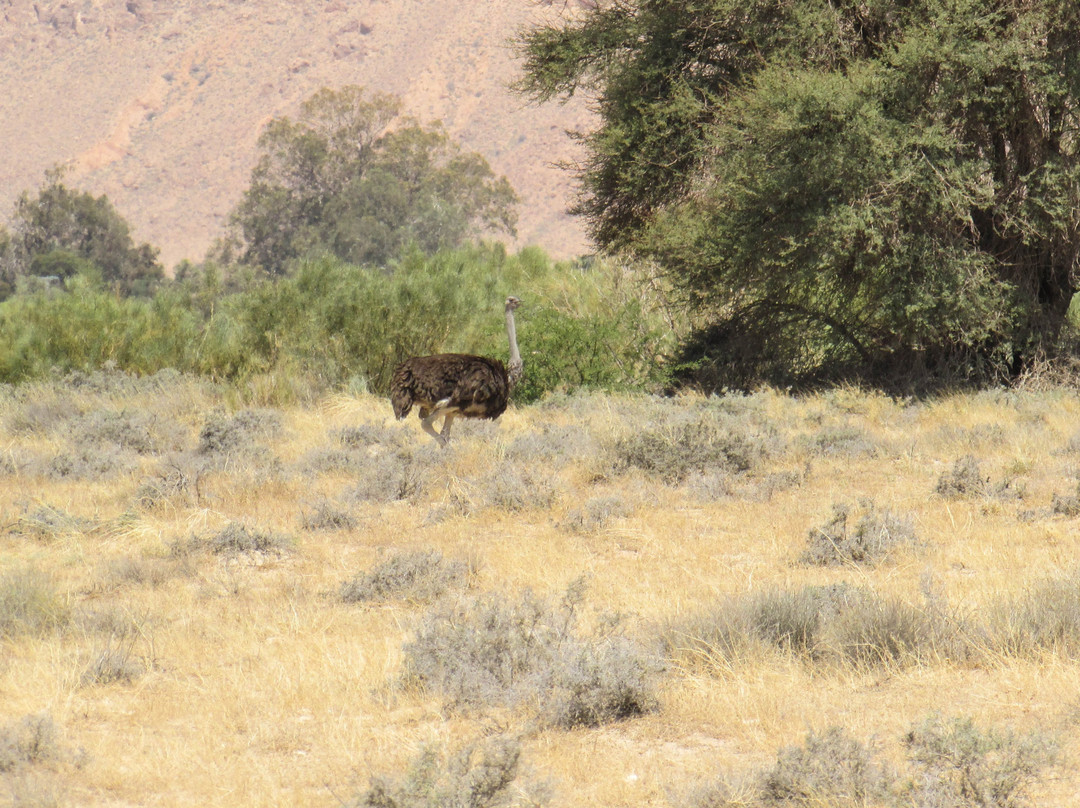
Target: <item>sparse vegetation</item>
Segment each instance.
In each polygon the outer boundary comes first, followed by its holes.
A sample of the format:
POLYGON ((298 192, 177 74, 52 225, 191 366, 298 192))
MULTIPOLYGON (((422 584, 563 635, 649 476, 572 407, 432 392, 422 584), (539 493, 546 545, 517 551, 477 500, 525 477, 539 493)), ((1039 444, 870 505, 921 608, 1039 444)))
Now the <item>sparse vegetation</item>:
POLYGON ((94 802, 99 779, 113 776, 133 795, 166 791, 196 802, 217 802, 228 772, 251 774, 243 800, 286 787, 319 803, 329 781, 343 802, 382 799, 421 805, 484 777, 480 746, 459 765, 456 751, 429 753, 424 769, 404 765, 417 749, 450 750, 494 730, 516 740, 519 770, 492 802, 532 804, 540 799, 519 768, 533 763, 552 777, 551 803, 660 805, 713 760, 725 784, 686 797, 689 806, 843 805, 850 793, 882 808, 918 805, 978 806, 955 784, 980 779, 984 803, 995 781, 1012 782, 1010 804, 1068 805, 1077 776, 1039 751, 1053 744, 1006 728, 1038 725, 1062 732, 1065 753, 1073 747, 1080 617, 1075 572, 1066 567, 1072 523, 1053 503, 1076 484, 1075 456, 1059 451, 1080 416, 1080 399, 1057 391, 902 402, 849 389, 806 398, 764 390, 750 396, 661 398, 574 393, 511 408, 498 426, 464 429, 450 452, 429 446, 415 426, 394 422, 387 401, 359 393, 299 407, 243 404, 232 391, 184 376, 136 378, 112 371, 1 389, 0 448, 17 462, 0 489, 0 689, 8 696, 0 727, 47 707, 95 751, 91 776, 66 755, 9 769, 0 786, 26 803, 94 802), (989 492, 952 498, 932 492, 938 477, 966 453, 991 474, 1024 481, 1024 502, 989 492), (44 462, 89 447, 116 450, 138 466, 137 472, 95 479, 51 476, 44 462), (164 761, 152 784, 138 771, 119 768, 129 719, 154 730, 142 742, 164 761), (933 712, 978 715, 979 729, 959 731, 945 718, 936 725, 942 761, 904 739, 933 712), (618 463, 615 447, 633 438, 637 434, 671 438, 654 465, 618 463), (963 775, 947 761, 952 747, 967 749, 963 775), (358 783, 340 774, 355 769, 389 775, 358 783), (591 583, 549 597, 585 569, 591 583), (988 423, 1006 437, 974 440, 988 423))

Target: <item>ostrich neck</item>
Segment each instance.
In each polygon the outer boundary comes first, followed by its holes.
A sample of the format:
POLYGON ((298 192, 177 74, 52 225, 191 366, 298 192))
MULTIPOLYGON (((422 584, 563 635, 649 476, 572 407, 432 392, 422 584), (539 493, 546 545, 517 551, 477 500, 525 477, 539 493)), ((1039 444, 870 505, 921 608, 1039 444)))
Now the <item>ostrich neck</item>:
POLYGON ((509 341, 509 367, 516 382, 516 376, 520 374, 520 369, 523 365, 519 351, 516 335, 516 329, 513 310, 508 308, 506 311, 506 325, 509 341), (517 374, 513 374, 513 370, 517 370, 517 374))

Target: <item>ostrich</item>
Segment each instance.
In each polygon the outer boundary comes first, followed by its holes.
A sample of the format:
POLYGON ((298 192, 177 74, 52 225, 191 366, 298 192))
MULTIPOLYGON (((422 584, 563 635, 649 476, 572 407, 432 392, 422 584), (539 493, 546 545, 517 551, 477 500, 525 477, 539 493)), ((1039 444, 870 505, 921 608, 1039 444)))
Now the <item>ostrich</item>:
POLYGON ((391 379, 391 400, 397 419, 405 418, 415 403, 422 421, 422 428, 444 447, 448 444, 452 422, 456 417, 496 419, 505 411, 509 394, 522 375, 523 365, 518 346, 513 312, 521 302, 511 295, 505 301, 505 316, 510 350, 508 367, 497 359, 465 354, 448 353, 409 358, 397 367, 391 379), (445 418, 441 432, 434 430, 434 421, 441 417, 445 418))

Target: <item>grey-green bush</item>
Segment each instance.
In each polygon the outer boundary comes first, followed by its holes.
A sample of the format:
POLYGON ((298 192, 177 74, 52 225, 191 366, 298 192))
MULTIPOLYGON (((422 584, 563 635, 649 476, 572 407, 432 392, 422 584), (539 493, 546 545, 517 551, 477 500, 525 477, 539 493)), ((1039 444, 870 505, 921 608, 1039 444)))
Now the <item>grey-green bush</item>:
POLYGON ((443 693, 451 705, 464 709, 479 708, 489 704, 511 707, 533 704, 543 722, 561 727, 591 726, 656 710, 658 702, 655 695, 657 663, 640 644, 616 629, 576 634, 576 600, 569 596, 556 606, 527 592, 518 600, 509 602, 499 595, 489 594, 441 606, 426 615, 413 640, 404 647, 405 665, 404 681, 443 693))
POLYGON ((440 551, 425 551, 397 552, 371 569, 356 576, 341 586, 341 599, 346 602, 364 602, 394 600, 425 602, 436 599, 449 591, 465 587, 471 572, 469 564, 465 561, 444 559, 440 551))
POLYGON ((520 766, 521 746, 518 740, 501 734, 466 746, 454 753, 444 757, 431 747, 425 747, 411 763, 404 777, 396 779, 383 775, 373 777, 367 791, 345 804, 348 808, 487 808, 542 805, 547 800, 543 789, 515 786, 520 766))

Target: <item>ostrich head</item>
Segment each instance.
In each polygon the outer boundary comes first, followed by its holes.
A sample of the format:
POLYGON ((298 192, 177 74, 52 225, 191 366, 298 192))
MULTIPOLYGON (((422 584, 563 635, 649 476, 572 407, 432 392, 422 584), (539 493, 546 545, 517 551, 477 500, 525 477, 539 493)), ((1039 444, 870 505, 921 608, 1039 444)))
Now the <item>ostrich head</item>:
POLYGON ((523 365, 516 338, 516 329, 513 312, 520 304, 519 299, 513 296, 508 296, 505 303, 506 324, 510 350, 508 368, 508 377, 510 388, 514 387, 522 375, 523 371, 523 365))

